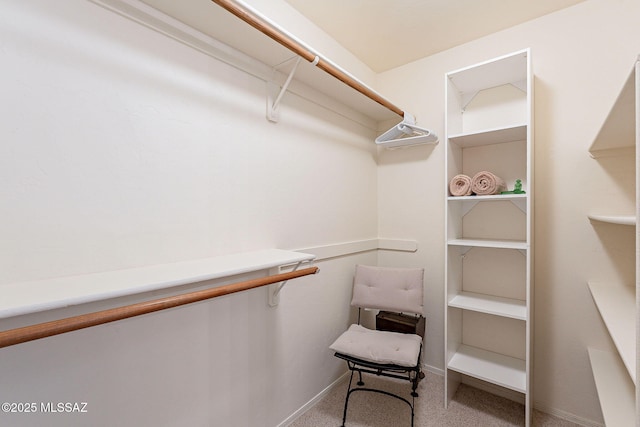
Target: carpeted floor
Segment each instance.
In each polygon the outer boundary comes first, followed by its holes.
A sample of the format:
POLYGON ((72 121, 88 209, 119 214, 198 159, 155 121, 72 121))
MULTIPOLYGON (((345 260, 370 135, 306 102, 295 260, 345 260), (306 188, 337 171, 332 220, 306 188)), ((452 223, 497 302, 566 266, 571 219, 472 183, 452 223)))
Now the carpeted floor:
MULTIPOLYGON (((443 401, 443 377, 428 372, 425 379, 421 381, 418 390, 419 396, 416 400, 415 427, 501 427, 524 426, 524 406, 514 402, 465 385, 461 384, 448 408, 444 410, 443 401)), ((410 407, 400 400, 376 393, 364 392, 355 392, 350 397, 346 427, 395 427, 410 426, 410 407)), ((312 408, 292 423, 289 427, 336 427, 341 426, 347 383, 346 381, 336 387, 312 408)), ((367 376, 365 380, 366 386, 375 388, 381 384, 388 390, 398 394, 410 400, 410 383, 391 379, 367 376)), ((577 427, 578 425, 538 411, 534 411, 533 427, 577 427)))

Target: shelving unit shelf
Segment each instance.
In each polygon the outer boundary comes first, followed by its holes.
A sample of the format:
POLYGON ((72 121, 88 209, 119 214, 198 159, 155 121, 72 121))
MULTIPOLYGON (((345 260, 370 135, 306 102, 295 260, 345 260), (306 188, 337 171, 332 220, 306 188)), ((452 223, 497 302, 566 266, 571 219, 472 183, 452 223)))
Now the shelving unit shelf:
POLYGON ((488 351, 470 346, 462 345, 457 350, 449 362, 448 369, 486 381, 522 393, 526 392, 526 369, 524 360, 519 359, 488 351))
POLYGON ((449 403, 459 384, 469 377, 488 383, 487 390, 492 391, 498 386, 524 395, 526 427, 530 427, 532 406, 531 389, 532 344, 531 340, 532 290, 531 277, 532 265, 533 163, 532 118, 533 82, 530 51, 526 49, 446 74, 446 163, 445 216, 446 224, 445 352, 445 407, 449 403), (525 194, 509 194, 453 196, 449 193, 449 183, 456 175, 463 174, 472 177, 479 171, 488 171, 503 179, 510 190, 520 179, 525 194), (496 334, 501 336, 501 344, 495 341, 496 334))
POLYGON ((526 320, 526 305, 525 301, 509 298, 498 297, 470 292, 463 291, 451 298, 448 303, 449 307, 454 307, 467 310, 507 317, 520 320, 526 320))
POLYGON ((636 382, 635 335, 635 317, 636 313, 635 300, 635 293, 632 287, 601 283, 589 282, 588 286, 601 316, 621 358, 630 376, 634 383, 636 382))
POLYGON ((463 238, 461 239, 452 239, 448 241, 448 245, 453 246, 478 247, 491 248, 512 249, 523 250, 527 249, 527 241, 509 240, 502 240, 480 239, 469 239, 463 238))
POLYGON ((510 126, 465 133, 448 136, 449 141, 463 147, 469 147, 502 143, 527 139, 526 138, 527 130, 527 125, 523 124, 510 126))
MULTIPOLYGON (((602 167, 632 167, 628 162, 635 161, 634 172, 636 177, 618 182, 619 190, 635 195, 635 212, 630 215, 628 206, 623 212, 602 214, 588 214, 588 218, 599 233, 615 233, 616 237, 602 239, 606 244, 620 246, 610 249, 614 251, 635 250, 635 265, 631 261, 618 263, 614 279, 599 282, 591 281, 587 284, 601 318, 614 345, 610 350, 589 348, 588 353, 605 423, 608 427, 640 426, 640 395, 638 391, 637 350, 640 337, 639 319, 640 307, 637 297, 640 284, 640 238, 638 226, 638 216, 640 212, 640 153, 638 149, 640 142, 640 61, 637 60, 618 97, 589 150, 590 155, 595 159, 607 158, 602 167), (628 230, 635 238, 635 249, 629 249, 631 234, 622 233, 628 230), (615 230, 611 227, 604 227, 600 223, 620 225, 626 228, 615 230), (635 283, 620 283, 623 276, 635 278, 635 283)), ((608 201, 613 207, 617 206, 616 200, 608 201)))

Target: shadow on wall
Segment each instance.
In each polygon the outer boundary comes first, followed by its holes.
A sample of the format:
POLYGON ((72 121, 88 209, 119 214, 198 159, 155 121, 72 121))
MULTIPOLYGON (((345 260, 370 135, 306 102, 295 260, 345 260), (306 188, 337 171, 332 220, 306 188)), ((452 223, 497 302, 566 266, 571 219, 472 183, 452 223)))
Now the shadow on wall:
POLYGON ((436 148, 440 146, 441 142, 440 140, 436 145, 428 144, 416 146, 391 149, 381 148, 379 152, 378 161, 378 165, 386 165, 401 164, 424 161, 431 157, 436 148))

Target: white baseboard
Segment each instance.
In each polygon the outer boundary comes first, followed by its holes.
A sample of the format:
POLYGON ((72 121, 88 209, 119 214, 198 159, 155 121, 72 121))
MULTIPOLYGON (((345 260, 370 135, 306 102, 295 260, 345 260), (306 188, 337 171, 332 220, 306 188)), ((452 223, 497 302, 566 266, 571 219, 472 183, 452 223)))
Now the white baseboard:
POLYGON ((444 376, 444 372, 442 369, 429 365, 423 364, 422 367, 423 370, 429 372, 442 377, 444 376))
POLYGON ((297 410, 278 425, 277 427, 286 427, 292 423, 310 409, 327 395, 349 375, 350 371, 346 371, 344 374, 339 377, 328 386, 297 410))

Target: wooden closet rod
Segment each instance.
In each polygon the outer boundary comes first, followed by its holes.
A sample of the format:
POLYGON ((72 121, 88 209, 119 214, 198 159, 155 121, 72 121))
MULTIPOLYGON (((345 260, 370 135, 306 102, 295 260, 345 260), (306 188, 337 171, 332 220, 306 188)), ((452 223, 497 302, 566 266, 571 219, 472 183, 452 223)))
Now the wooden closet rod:
POLYGON ((0 348, 56 335, 111 322, 188 304, 234 293, 317 273, 319 267, 311 267, 294 271, 235 283, 222 286, 154 300, 70 317, 0 332, 0 348))
POLYGON ((285 33, 248 8, 233 0, 212 0, 212 1, 290 50, 310 62, 315 63, 317 67, 369 98, 393 112, 403 117, 405 116, 403 110, 396 106, 331 63, 318 55, 300 42, 285 33))

